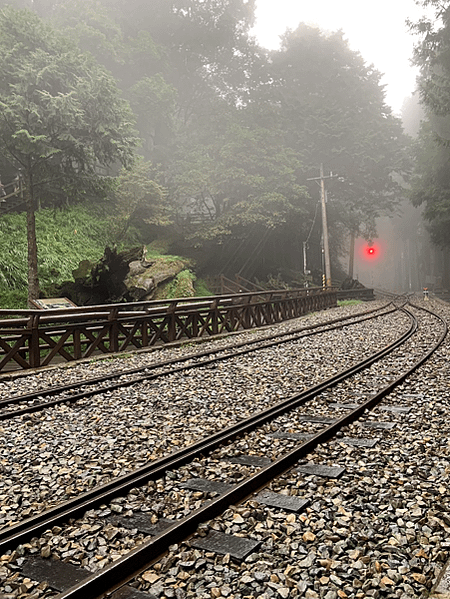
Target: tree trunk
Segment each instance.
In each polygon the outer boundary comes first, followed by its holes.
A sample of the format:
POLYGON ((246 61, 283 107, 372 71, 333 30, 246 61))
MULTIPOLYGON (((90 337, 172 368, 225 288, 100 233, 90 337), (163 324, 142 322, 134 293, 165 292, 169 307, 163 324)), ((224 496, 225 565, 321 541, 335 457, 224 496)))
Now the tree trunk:
POLYGON ((31 172, 29 170, 26 174, 25 187, 24 194, 26 203, 27 223, 28 264, 28 304, 31 308, 30 300, 37 299, 39 296, 39 284, 37 268, 38 264, 37 253, 37 247, 35 221, 35 214, 31 172))

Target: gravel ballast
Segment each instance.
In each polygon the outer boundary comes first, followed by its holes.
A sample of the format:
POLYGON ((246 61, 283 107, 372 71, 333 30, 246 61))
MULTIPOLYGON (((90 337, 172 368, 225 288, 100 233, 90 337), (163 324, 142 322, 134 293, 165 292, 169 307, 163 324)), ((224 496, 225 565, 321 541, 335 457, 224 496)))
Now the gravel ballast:
MULTIPOLYGON (((281 597, 344 597, 425 597, 448 557, 447 535, 449 526, 447 484, 449 465, 447 418, 450 409, 448 375, 449 344, 447 340, 437 353, 384 402, 384 406, 413 406, 410 414, 376 409, 365 420, 394 422, 392 430, 367 429, 355 422, 334 440, 317 448, 305 461, 346 467, 343 476, 337 480, 290 472, 272 482, 270 491, 306 498, 310 505, 299 515, 263 506, 254 499, 226 511, 223 516, 201 526, 200 537, 212 530, 260 540, 261 547, 242 562, 190 546, 189 542, 172 547, 167 556, 132 583, 151 597, 229 597, 233 599, 281 597), (350 446, 342 440, 347 437, 376 438, 375 449, 350 446)), ((387 344, 410 326, 404 314, 397 314, 309 338, 208 367, 129 388, 5 422, 0 449, 0 523, 5 526, 180 447, 318 382, 387 344)), ((331 402, 358 402, 389 376, 390 360, 373 367, 372 382, 344 384, 319 396, 313 408, 304 406, 237 441, 231 448, 219 448, 209 457, 171 473, 98 510, 87 513, 81 522, 48 533, 0 559, 0 591, 10 598, 51 596, 55 592, 20 575, 20 566, 29 554, 56 557, 96 572, 145 540, 146 535, 123 527, 109 517, 147 511, 155 524, 162 517, 179 518, 200 506, 209 495, 183 488, 183 482, 194 477, 238 483, 257 469, 228 462, 230 456, 249 453, 265 455, 273 459, 293 446, 292 439, 274 438, 274 434, 318 430, 324 425, 304 423, 301 418, 309 413, 338 417, 343 408, 328 408, 331 402)), ((3 384, 29 387, 73 374, 79 367, 38 373, 39 383, 20 378, 3 384)), ((398 360, 405 366, 419 343, 411 340, 411 351, 400 350, 398 360)), ((450 308, 429 301, 434 310, 450 320, 450 308)), ((134 366, 138 360, 153 359, 156 353, 130 357, 134 366)), ((87 365, 95 370, 114 366, 109 363, 87 365)), ((300 320, 305 323, 324 316, 323 312, 300 320)), ((326 312, 327 319, 344 311, 339 310, 326 312)), ((361 306, 346 308, 361 312, 361 306)), ((282 326, 299 326, 297 321, 282 326)))

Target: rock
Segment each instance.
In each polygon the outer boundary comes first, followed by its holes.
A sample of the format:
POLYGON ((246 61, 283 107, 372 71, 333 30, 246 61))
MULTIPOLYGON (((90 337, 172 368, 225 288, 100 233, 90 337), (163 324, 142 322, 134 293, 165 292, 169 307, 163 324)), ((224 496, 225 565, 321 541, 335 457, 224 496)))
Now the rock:
POLYGON ((417 582, 420 584, 425 585, 427 580, 426 576, 420 573, 412 573, 412 578, 417 582))
POLYGON ((152 584, 156 582, 160 577, 160 576, 155 573, 151 571, 147 571, 142 574, 142 579, 152 584))

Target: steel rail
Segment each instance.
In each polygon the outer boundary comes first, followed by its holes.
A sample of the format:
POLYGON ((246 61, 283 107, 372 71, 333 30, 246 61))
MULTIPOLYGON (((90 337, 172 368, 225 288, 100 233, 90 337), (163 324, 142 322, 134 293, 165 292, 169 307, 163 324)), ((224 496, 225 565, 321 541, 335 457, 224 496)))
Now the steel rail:
MULTIPOLYGON (((302 458, 308 455, 319 445, 329 440, 342 428, 357 420, 366 410, 370 410, 428 359, 440 346, 448 332, 447 324, 441 317, 426 309, 410 304, 415 308, 422 309, 437 317, 444 326, 444 330, 436 344, 410 368, 381 390, 348 414, 343 416, 310 439, 250 477, 218 497, 207 502, 197 510, 150 540, 144 543, 126 555, 58 595, 56 599, 100 599, 119 589, 145 570, 161 556, 170 546, 195 533, 199 524, 218 516, 228 507, 242 502, 253 494, 266 486, 270 481, 286 472, 302 458)), ((414 316, 415 324, 414 329, 417 330, 417 320, 414 316)))
POLYGON ((154 380, 160 377, 178 373, 194 368, 198 368, 260 350, 291 342, 301 338, 349 326, 395 312, 399 308, 395 307, 374 316, 373 312, 381 311, 382 308, 366 312, 364 317, 345 323, 355 317, 343 317, 320 324, 303 327, 287 333, 283 333, 241 343, 224 348, 209 350, 180 358, 174 358, 137 368, 93 378, 67 385, 55 387, 5 399, 0 401, 0 408, 44 397, 49 397, 78 388, 144 372, 147 374, 126 381, 122 381, 97 389, 93 389, 62 397, 52 401, 47 401, 32 405, 16 410, 0 412, 0 421, 4 421, 18 416, 35 412, 64 403, 73 403, 77 401, 96 394, 114 391, 137 383, 154 380), (181 365, 186 362, 228 351, 231 349, 235 350, 228 354, 193 363, 181 365), (162 373, 150 374, 147 372, 180 363, 180 366, 173 368, 162 373), (234 348, 247 348, 238 351, 234 348), (261 344, 256 348, 252 348, 256 344, 261 344), (290 337, 287 339, 280 339, 280 337, 290 337))
POLYGON ((403 308, 399 308, 410 317, 411 324, 409 330, 402 334, 396 341, 368 357, 359 363, 302 392, 292 395, 271 407, 220 431, 187 447, 181 449, 120 477, 64 502, 37 515, 5 528, 0 529, 0 552, 26 542, 30 538, 38 535, 45 530, 70 519, 80 516, 86 511, 111 500, 115 496, 125 494, 131 489, 144 484, 150 480, 160 478, 167 470, 180 467, 201 454, 208 454, 222 444, 256 428, 315 397, 319 393, 334 386, 389 354, 413 335, 417 328, 417 322, 412 314, 403 308))

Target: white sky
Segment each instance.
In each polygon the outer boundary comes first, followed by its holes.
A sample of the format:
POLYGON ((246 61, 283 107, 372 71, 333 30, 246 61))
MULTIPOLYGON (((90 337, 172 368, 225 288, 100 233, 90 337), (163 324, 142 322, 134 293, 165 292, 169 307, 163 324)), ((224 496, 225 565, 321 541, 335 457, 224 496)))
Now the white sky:
POLYGON ((382 83, 386 85, 386 102, 391 105, 395 113, 399 113, 404 99, 414 91, 417 70, 409 64, 415 39, 409 32, 405 22, 408 17, 414 22, 423 14, 423 10, 416 6, 413 0, 256 0, 256 26, 252 32, 262 46, 272 49, 279 48, 279 37, 289 28, 294 30, 301 21, 327 31, 342 30, 352 49, 360 52, 367 64, 373 64, 383 75, 382 83))

